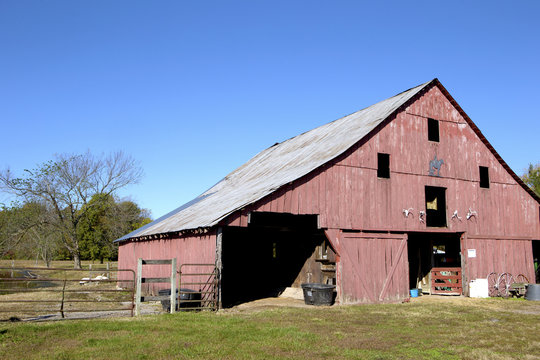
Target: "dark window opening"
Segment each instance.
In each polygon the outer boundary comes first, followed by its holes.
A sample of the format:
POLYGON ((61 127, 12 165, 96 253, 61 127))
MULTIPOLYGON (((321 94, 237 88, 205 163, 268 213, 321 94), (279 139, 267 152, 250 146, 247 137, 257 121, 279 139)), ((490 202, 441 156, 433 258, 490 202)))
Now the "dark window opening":
POLYGON ((390 178, 390 155, 388 154, 382 153, 378 153, 378 161, 377 176, 380 178, 390 178))
POLYGON ((426 215, 426 226, 431 227, 447 227, 446 210, 445 188, 437 187, 426 186, 425 189, 426 215))
POLYGON ((428 118, 428 140, 430 141, 439 142, 439 121, 434 119, 428 118))
POLYGON ((479 165, 480 181, 480 187, 484 188, 488 188, 490 187, 489 180, 489 171, 488 167, 480 166, 479 165))

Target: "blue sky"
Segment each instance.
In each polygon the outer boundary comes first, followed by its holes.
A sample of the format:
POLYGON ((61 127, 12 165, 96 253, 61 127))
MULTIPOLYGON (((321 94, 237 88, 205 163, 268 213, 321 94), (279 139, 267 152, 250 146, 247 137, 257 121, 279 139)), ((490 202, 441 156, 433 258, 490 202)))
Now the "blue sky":
MULTIPOLYGON (((139 161, 146 174, 141 183, 123 190, 122 196, 128 196, 158 217, 197 196, 264 148, 370 105, 434 78, 439 79, 514 171, 521 175, 529 163, 540 163, 539 131, 540 75, 540 3, 536 1, 408 1, 172 1, 14 1, 0 0, 0 168, 9 167, 18 174, 52 158, 55 153, 82 153, 89 150, 98 155, 121 149, 139 161)), ((0 194, 0 202, 9 200, 0 194)))

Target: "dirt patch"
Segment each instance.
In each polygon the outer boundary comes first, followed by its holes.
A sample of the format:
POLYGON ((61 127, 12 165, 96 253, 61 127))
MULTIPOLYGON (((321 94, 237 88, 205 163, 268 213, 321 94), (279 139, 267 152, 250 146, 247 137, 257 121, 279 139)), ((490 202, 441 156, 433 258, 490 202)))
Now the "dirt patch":
POLYGON ((314 307, 305 304, 303 300, 295 299, 291 298, 277 297, 273 297, 271 298, 265 298, 241 304, 229 309, 224 309, 219 311, 228 312, 252 312, 265 310, 275 308, 285 307, 296 308, 301 308, 314 307))
MULTIPOLYGON (((419 297, 410 299, 410 304, 433 304, 462 306, 480 308, 491 311, 502 311, 523 314, 540 315, 540 302, 521 299, 485 298, 471 298, 463 296, 424 295, 419 297), (511 310, 508 306, 511 305, 511 310)), ((280 297, 265 298, 241 304, 229 309, 220 310, 220 312, 230 313, 231 312, 255 312, 275 308, 281 308, 285 307, 296 308, 315 308, 316 306, 305 304, 303 299, 282 296, 280 297)), ((340 305, 335 304, 330 307, 335 307, 340 305)))
POLYGON ((451 296, 426 295, 416 298, 412 298, 410 303, 431 304, 448 304, 465 306, 470 307, 483 308, 487 310, 498 311, 508 311, 516 313, 540 314, 540 302, 536 301, 531 301, 520 298, 473 298, 462 296, 451 296), (508 309, 511 304, 512 309, 508 309))

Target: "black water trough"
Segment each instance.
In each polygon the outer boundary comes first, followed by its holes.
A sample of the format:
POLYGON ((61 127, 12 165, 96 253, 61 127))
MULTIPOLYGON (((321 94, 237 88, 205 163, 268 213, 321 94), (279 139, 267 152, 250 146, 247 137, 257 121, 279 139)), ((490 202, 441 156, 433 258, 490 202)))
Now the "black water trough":
POLYGON ((334 293, 335 285, 331 285, 315 283, 306 283, 301 285, 304 294, 304 298, 305 304, 310 305, 332 305, 334 301, 334 293))
MULTIPOLYGON (((180 297, 178 297, 179 290, 176 288, 177 298, 176 310, 180 308, 200 308, 201 304, 201 293, 192 289, 182 288, 180 290, 180 297), (180 299, 180 304, 178 303, 180 299), (183 302, 188 301, 190 302, 183 302)), ((165 300, 161 300, 162 307, 164 311, 170 312, 170 298, 165 300)), ((158 291, 159 296, 165 296, 163 295, 171 296, 171 288, 167 289, 163 289, 158 291)))

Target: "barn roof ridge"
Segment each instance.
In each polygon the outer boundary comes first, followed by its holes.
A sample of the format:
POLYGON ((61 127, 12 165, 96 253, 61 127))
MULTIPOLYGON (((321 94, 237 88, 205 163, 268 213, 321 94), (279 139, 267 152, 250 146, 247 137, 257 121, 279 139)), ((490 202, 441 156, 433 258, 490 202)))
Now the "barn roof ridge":
POLYGON ((476 134, 480 139, 486 146, 499 162, 517 183, 523 187, 539 204, 540 202, 540 197, 528 186, 524 183, 522 179, 518 176, 502 158, 476 125, 472 120, 442 84, 438 79, 433 79, 434 83, 441 91, 454 107, 471 127, 476 134))
POLYGON ((266 148, 226 176, 222 180, 193 200, 140 228, 116 240, 118 242, 132 238, 214 226, 221 220, 235 211, 255 202, 286 184, 298 179, 340 155, 359 141, 419 92, 438 80, 434 79, 430 81, 409 89, 377 103, 266 148))
POLYGON ((420 93, 436 85, 441 90, 510 174, 539 202, 538 198, 521 180, 502 159, 472 121, 451 96, 438 79, 435 79, 404 91, 370 106, 268 147, 257 154, 198 197, 148 224, 116 240, 116 242, 158 234, 177 232, 215 226, 222 220, 234 212, 254 203, 283 186, 304 176, 341 155, 373 131, 382 123, 412 101, 420 93))

